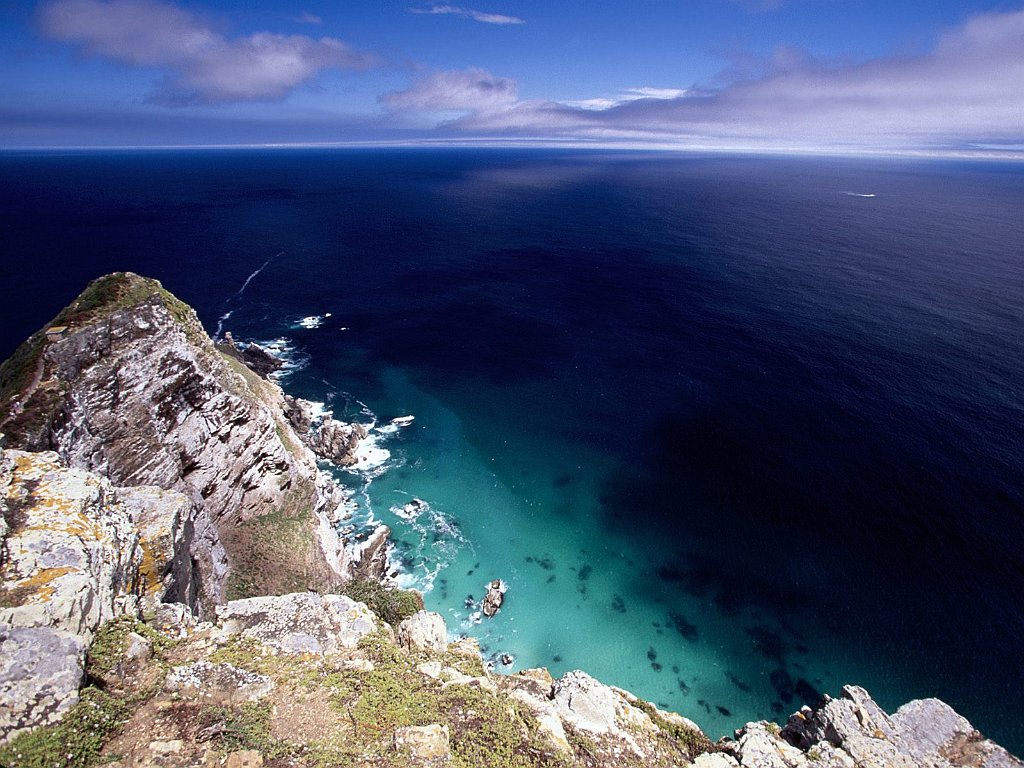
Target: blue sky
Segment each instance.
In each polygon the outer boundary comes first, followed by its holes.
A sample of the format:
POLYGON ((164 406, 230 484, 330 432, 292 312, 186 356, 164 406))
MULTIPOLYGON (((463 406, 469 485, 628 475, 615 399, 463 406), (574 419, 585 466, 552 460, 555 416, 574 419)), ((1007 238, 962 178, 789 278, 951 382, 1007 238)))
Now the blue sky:
POLYGON ((0 146, 139 146, 310 143, 523 143, 852 152, 1021 152, 1024 148, 1024 3, 874 0, 594 0, 582 3, 485 0, 466 2, 236 2, 205 0, 50 0, 28 3, 0 1, 0 146))

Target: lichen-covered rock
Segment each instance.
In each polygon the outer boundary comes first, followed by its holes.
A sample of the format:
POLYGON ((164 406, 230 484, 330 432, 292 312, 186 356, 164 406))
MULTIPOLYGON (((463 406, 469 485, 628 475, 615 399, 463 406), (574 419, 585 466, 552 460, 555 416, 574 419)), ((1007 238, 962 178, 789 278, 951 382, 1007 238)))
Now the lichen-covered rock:
POLYGON ((187 593, 191 572, 184 535, 192 503, 180 494, 153 488, 115 489, 107 480, 87 471, 67 468, 56 454, 4 451, 5 462, 0 468, 0 500, 5 516, 11 521, 0 544, 3 606, 0 610, 0 622, 24 627, 51 626, 83 637, 87 642, 101 623, 118 615, 137 613, 139 599, 161 600, 171 593, 187 593))
POLYGON ((379 626, 376 616, 363 604, 341 595, 322 595, 307 592, 278 596, 267 596, 231 601, 216 609, 217 616, 227 634, 252 639, 271 649, 286 653, 335 653, 343 649, 356 647, 359 639, 375 631, 379 626))
POLYGON ((0 623, 0 742, 8 740, 22 731, 57 722, 78 700, 78 691, 83 676, 86 643, 82 637, 47 626, 17 627, 0 623))
POLYGON ((193 663, 172 668, 168 673, 165 682, 165 688, 169 691, 191 691, 199 694, 214 704, 236 705, 248 701, 253 701, 267 695, 274 687, 274 683, 269 677, 233 666, 227 663, 216 664, 202 660, 193 663))
POLYGON ((450 733, 448 725, 432 724, 424 726, 413 726, 398 728, 394 734, 394 744, 397 751, 406 753, 416 760, 431 761, 446 760, 450 753, 450 733))
POLYGON ((421 610, 401 622, 397 633, 399 644, 407 649, 425 649, 439 651, 444 651, 447 646, 447 632, 443 617, 436 613, 421 610))

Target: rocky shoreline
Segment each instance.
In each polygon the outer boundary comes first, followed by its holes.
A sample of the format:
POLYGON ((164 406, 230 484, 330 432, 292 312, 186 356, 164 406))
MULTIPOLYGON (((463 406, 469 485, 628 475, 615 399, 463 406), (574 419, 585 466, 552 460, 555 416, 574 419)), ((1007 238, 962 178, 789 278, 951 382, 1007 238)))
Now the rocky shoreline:
MULTIPOLYGON (((32 336, 0 369, 0 430, 7 435, 0 457, 0 740, 0 763, 26 766, 59 741, 102 700, 120 712, 118 723, 61 764, 90 765, 103 760, 128 765, 696 765, 706 768, 733 766, 1021 766, 938 699, 911 702, 888 716, 857 686, 793 714, 786 725, 747 723, 731 738, 714 744, 691 722, 574 670, 556 681, 543 668, 504 676, 488 673, 472 640, 449 641, 443 618, 386 587, 389 528, 338 532, 347 508, 346 492, 317 465, 318 458, 345 467, 355 463, 366 426, 313 418, 309 404, 286 395, 272 379, 277 358, 257 345, 209 339, 192 310, 151 280, 126 272, 97 279, 48 326, 32 336), (315 728, 294 714, 287 697, 301 695, 317 713, 315 728), (235 720, 259 710, 263 730, 241 738, 235 720), (363 585, 357 597, 345 595, 346 585, 363 585)), ((493 584, 482 609, 490 616, 500 608, 504 583, 493 584)))

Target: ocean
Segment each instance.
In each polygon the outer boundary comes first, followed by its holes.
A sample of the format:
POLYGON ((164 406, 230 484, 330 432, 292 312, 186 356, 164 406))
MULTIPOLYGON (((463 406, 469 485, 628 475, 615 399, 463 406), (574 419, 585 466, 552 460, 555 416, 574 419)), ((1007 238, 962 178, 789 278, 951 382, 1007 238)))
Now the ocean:
POLYGON ((354 490, 358 507, 349 525, 392 525, 400 583, 420 589, 453 633, 475 635, 498 673, 545 665, 556 675, 576 667, 693 719, 715 738, 752 719, 779 719, 849 682, 865 686, 889 711, 910 698, 939 696, 1012 751, 1024 750, 1024 165, 989 162, 693 155, 642 152, 434 149, 313 150, 0 153, 0 305, 0 355, 5 356, 101 273, 126 269, 154 277, 196 309, 208 330, 270 343, 289 360, 282 386, 343 418, 373 423, 373 449, 364 464, 336 475, 354 490), (488 580, 508 583, 506 605, 493 620, 477 615, 488 580), (387 426, 405 414, 416 418, 405 427, 387 426))

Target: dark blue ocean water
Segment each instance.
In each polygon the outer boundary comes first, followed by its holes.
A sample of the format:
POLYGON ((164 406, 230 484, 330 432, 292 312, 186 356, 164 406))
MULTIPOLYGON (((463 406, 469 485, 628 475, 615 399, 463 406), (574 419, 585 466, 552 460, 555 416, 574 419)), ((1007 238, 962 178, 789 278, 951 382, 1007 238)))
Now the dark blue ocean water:
POLYGON ((0 356, 54 315, 91 277, 120 268, 152 275, 195 307, 211 332, 229 309, 225 326, 241 336, 285 339, 305 366, 285 386, 352 416, 365 407, 385 418, 415 411, 416 427, 391 439, 392 467, 362 491, 381 519, 398 493, 415 493, 445 512, 455 544, 438 530, 407 551, 406 566, 430 571, 428 603, 460 622, 466 590, 498 569, 514 586, 502 622, 468 630, 517 654, 517 666, 585 667, 717 730, 755 716, 783 717, 819 689, 835 694, 841 682, 862 682, 890 709, 911 697, 937 696, 954 705, 986 734, 1024 750, 1024 166, 961 162, 725 157, 599 152, 335 151, 0 154, 0 356), (582 632, 552 629, 555 619, 575 610, 582 632), (297 318, 332 313, 316 330, 296 326, 297 318))

